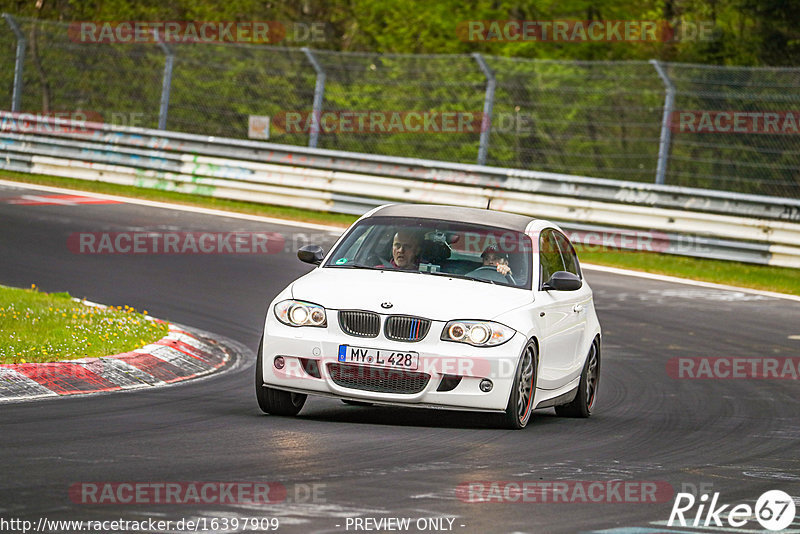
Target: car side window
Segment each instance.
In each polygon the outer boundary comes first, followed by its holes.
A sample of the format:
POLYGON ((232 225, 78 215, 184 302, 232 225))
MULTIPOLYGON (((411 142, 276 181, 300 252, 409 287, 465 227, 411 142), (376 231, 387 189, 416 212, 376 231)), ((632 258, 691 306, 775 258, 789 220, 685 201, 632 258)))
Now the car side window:
POLYGON ((565 270, 559 247, 555 239, 554 232, 550 229, 546 229, 540 234, 539 245, 540 269, 540 287, 551 278, 552 274, 558 271, 565 270))
POLYGON ((565 271, 572 273, 581 278, 580 268, 574 248, 565 235, 554 230, 553 234, 559 246, 565 271))

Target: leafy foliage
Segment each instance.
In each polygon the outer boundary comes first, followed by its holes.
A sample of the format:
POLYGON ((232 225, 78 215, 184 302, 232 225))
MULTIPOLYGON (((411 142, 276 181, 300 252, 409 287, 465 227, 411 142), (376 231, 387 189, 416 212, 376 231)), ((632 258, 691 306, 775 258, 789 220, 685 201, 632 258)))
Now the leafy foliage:
POLYGON ((451 54, 478 51, 489 55, 562 59, 607 60, 655 58, 670 61, 736 65, 797 65, 800 59, 800 43, 794 26, 800 18, 800 3, 781 0, 568 0, 477 0, 470 2, 459 0, 411 0, 399 1, 371 0, 310 0, 265 2, 261 0, 175 0, 167 3, 157 0, 4 0, 0 9, 18 16, 61 21, 184 20, 248 21, 273 20, 285 22, 324 22, 327 27, 325 43, 315 43, 315 47, 347 51, 371 51, 385 53, 451 54), (586 43, 531 42, 481 43, 463 42, 456 37, 456 26, 462 20, 662 20, 674 25, 710 22, 714 29, 709 39, 687 39, 682 42, 608 42, 586 43))
MULTIPOLYGON (((70 40, 65 23, 72 21, 280 21, 288 30, 280 46, 233 44, 171 44, 174 60, 167 129, 209 135, 244 138, 250 115, 278 116, 289 111, 311 112, 317 75, 300 46, 310 46, 326 74, 323 110, 333 112, 362 111, 454 111, 481 113, 487 81, 471 53, 481 52, 497 79, 487 164, 649 182, 655 178, 665 87, 648 59, 664 59, 677 91, 676 110, 792 111, 800 108, 800 71, 777 68, 745 69, 734 65, 798 65, 800 44, 791 23, 800 19, 800 4, 775 0, 541 0, 409 1, 357 0, 313 0, 266 2, 258 0, 203 1, 107 0, 92 2, 73 0, 6 1, 5 10, 15 15, 29 41, 24 68, 23 110, 30 111, 90 110, 117 124, 157 127, 166 51, 156 44, 92 44, 70 40), (459 23, 489 20, 617 20, 664 21, 671 30, 662 41, 558 42, 554 41, 476 42, 459 39, 459 23), (298 40, 298 30, 316 23, 324 27, 322 39, 298 40)), ((673 136, 666 183, 800 198, 800 146, 797 135, 727 135, 682 133, 673 136)), ((354 132, 321 133, 319 148, 476 163, 480 131, 437 134, 354 132)), ((8 27, 0 29, 0 91, 11 97, 15 40, 8 27)), ((309 133, 272 128, 270 141, 308 146, 309 133)))

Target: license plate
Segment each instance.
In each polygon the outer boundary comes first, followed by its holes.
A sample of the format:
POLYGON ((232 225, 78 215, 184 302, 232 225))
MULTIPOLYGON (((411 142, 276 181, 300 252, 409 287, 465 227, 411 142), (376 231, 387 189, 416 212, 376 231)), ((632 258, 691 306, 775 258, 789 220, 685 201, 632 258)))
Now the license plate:
POLYGON ((397 351, 339 345, 338 362, 364 364, 374 366, 415 370, 418 368, 418 353, 409 351, 397 351))

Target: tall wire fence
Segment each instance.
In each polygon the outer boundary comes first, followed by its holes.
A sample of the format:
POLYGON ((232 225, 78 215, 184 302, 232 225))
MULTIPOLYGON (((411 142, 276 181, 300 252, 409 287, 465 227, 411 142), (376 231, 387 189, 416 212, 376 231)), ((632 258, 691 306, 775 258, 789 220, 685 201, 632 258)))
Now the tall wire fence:
POLYGON ((539 60, 473 55, 396 55, 337 52, 247 44, 79 43, 67 24, 8 16, 0 28, 0 109, 34 113, 87 111, 107 122, 234 138, 248 138, 250 116, 270 117, 269 140, 277 143, 516 168, 800 198, 800 68, 743 68, 635 61, 600 62, 539 60), (469 126, 444 129, 441 118, 447 114, 477 117, 469 126), (351 127, 350 116, 371 116, 365 125, 351 127), (393 118, 403 122, 399 128, 385 127, 393 118), (410 128, 409 116, 417 118, 421 128, 410 128), (303 118, 291 128, 288 115, 303 118), (440 118, 426 124, 419 116, 440 118))

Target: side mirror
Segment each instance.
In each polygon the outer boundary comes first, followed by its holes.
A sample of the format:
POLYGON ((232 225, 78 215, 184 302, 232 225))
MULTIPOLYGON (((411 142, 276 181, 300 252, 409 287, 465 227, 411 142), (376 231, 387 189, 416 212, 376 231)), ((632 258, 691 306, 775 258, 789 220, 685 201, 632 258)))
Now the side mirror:
POLYGON ((574 291, 580 289, 582 286, 582 280, 575 274, 565 271, 556 271, 544 285, 543 290, 570 291, 574 291))
POLYGON ((316 265, 320 265, 325 255, 324 251, 320 245, 305 245, 298 250, 297 255, 300 260, 306 263, 316 265))

